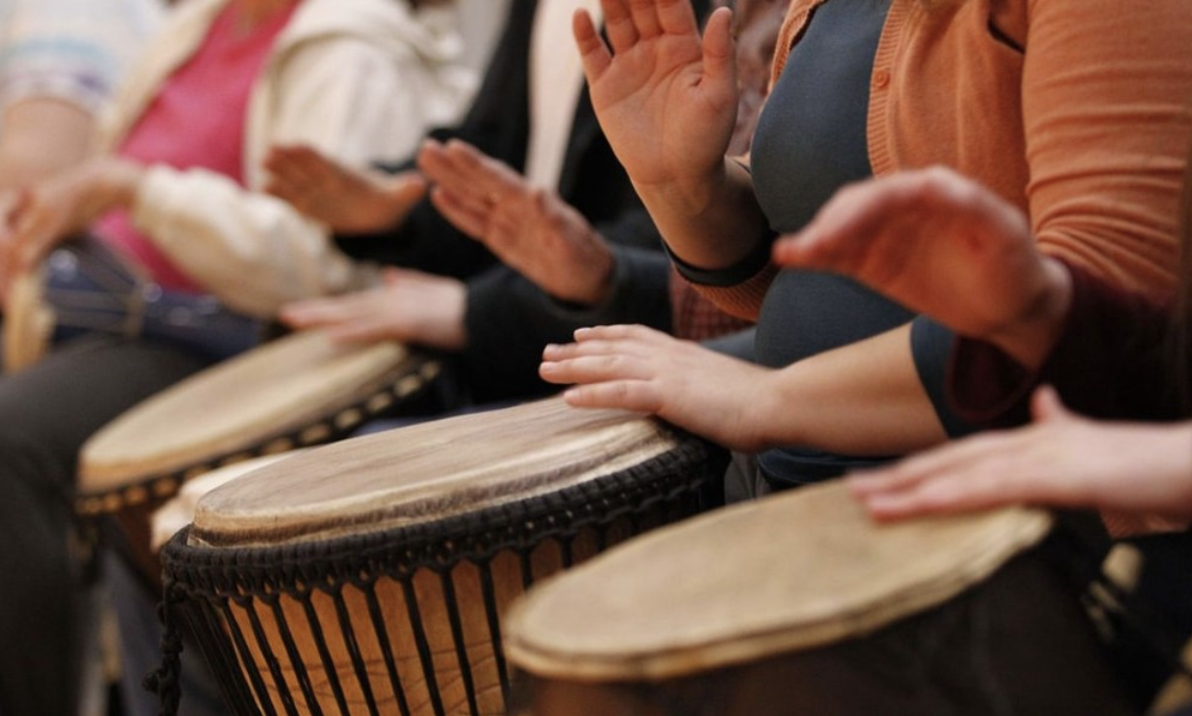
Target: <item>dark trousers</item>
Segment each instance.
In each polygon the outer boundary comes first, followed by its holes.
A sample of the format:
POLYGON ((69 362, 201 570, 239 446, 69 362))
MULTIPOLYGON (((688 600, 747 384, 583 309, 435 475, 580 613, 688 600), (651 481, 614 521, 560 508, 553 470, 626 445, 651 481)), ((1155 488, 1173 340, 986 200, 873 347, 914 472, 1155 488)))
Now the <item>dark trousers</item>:
POLYGON ((171 347, 128 339, 88 338, 55 351, 37 365, 0 380, 0 570, 5 583, 0 592, 0 716, 66 716, 77 711, 80 664, 80 591, 82 577, 78 555, 70 548, 74 522, 72 501, 79 450, 86 439, 109 421, 138 402, 206 366, 207 360, 171 347))

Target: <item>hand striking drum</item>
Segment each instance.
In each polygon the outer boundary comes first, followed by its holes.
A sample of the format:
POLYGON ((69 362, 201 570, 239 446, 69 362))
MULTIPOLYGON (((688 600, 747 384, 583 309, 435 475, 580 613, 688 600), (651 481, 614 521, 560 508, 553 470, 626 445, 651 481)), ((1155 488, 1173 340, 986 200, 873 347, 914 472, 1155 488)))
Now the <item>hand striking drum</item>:
POLYGON ((1130 713, 1077 595, 1035 548, 1053 529, 1050 516, 1038 510, 1006 510, 975 516, 875 525, 839 483, 805 488, 714 513, 644 536, 530 592, 505 621, 508 659, 525 675, 514 716, 691 716, 1020 716, 1049 714, 1122 715, 1130 713))

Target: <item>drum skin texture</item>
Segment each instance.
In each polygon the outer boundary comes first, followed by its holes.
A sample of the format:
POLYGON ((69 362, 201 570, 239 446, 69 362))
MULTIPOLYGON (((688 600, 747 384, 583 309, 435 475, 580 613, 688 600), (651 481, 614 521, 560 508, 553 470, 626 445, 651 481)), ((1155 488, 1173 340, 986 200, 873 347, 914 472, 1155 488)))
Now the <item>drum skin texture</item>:
POLYGON ((1020 510, 883 525, 872 524, 840 484, 804 488, 708 515, 641 537, 535 589, 515 606, 506 622, 506 650, 517 672, 511 711, 515 716, 690 716, 871 716, 1115 715, 1135 713, 1127 704, 1076 594, 1034 547, 1048 532, 1051 520, 1041 512, 1020 510))
POLYGON ((501 644, 501 617, 528 587, 637 534, 696 513, 705 484, 723 474, 723 456, 705 443, 652 420, 617 411, 582 411, 554 398, 500 411, 427 423, 318 448, 263 468, 202 497, 192 526, 163 549, 167 600, 197 638, 235 713, 371 713, 412 715, 505 714, 511 683, 501 644))
POLYGON ((402 405, 420 393, 437 377, 440 364, 393 342, 351 347, 334 344, 322 330, 293 333, 216 365, 140 403, 101 429, 81 448, 77 510, 85 519, 114 514, 123 534, 122 551, 151 584, 159 580, 160 564, 156 550, 150 550, 151 516, 189 480, 254 457, 276 454, 341 438, 373 415, 402 405))

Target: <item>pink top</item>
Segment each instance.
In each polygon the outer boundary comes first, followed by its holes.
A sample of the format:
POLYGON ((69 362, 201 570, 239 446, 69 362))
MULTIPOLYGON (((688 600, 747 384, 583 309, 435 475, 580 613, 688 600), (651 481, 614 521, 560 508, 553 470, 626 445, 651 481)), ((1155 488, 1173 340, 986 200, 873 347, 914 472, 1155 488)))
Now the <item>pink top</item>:
MULTIPOLYGON (((116 154, 145 165, 162 164, 181 170, 201 168, 224 175, 243 186, 243 149, 244 126, 250 92, 278 33, 285 27, 296 6, 296 2, 246 35, 236 27, 235 5, 229 4, 214 21, 197 52, 168 79, 118 149, 116 154)), ((151 239, 135 229, 127 209, 113 210, 98 220, 93 229, 106 243, 143 266, 163 288, 201 292, 201 288, 155 246, 151 239)))

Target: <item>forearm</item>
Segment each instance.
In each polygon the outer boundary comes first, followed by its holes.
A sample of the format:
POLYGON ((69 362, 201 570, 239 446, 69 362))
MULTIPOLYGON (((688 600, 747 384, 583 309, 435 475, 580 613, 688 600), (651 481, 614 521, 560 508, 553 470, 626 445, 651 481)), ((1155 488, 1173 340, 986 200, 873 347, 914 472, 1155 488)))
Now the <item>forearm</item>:
POLYGON ((765 447, 801 445, 832 452, 854 455, 901 455, 943 442, 947 437, 920 380, 911 351, 909 326, 903 326, 866 340, 813 356, 767 375, 765 388, 756 394, 760 404, 756 414, 765 447))
POLYGON ((638 193, 674 256, 689 265, 700 269, 713 270, 730 267, 750 255, 768 233, 769 226, 755 198, 749 171, 734 160, 726 158, 721 171, 685 184, 645 185, 634 183, 638 193))
POLYGON ((14 189, 48 177, 83 160, 90 150, 94 123, 92 115, 80 107, 65 101, 47 98, 24 100, 6 108, 0 125, 0 190, 14 189))

